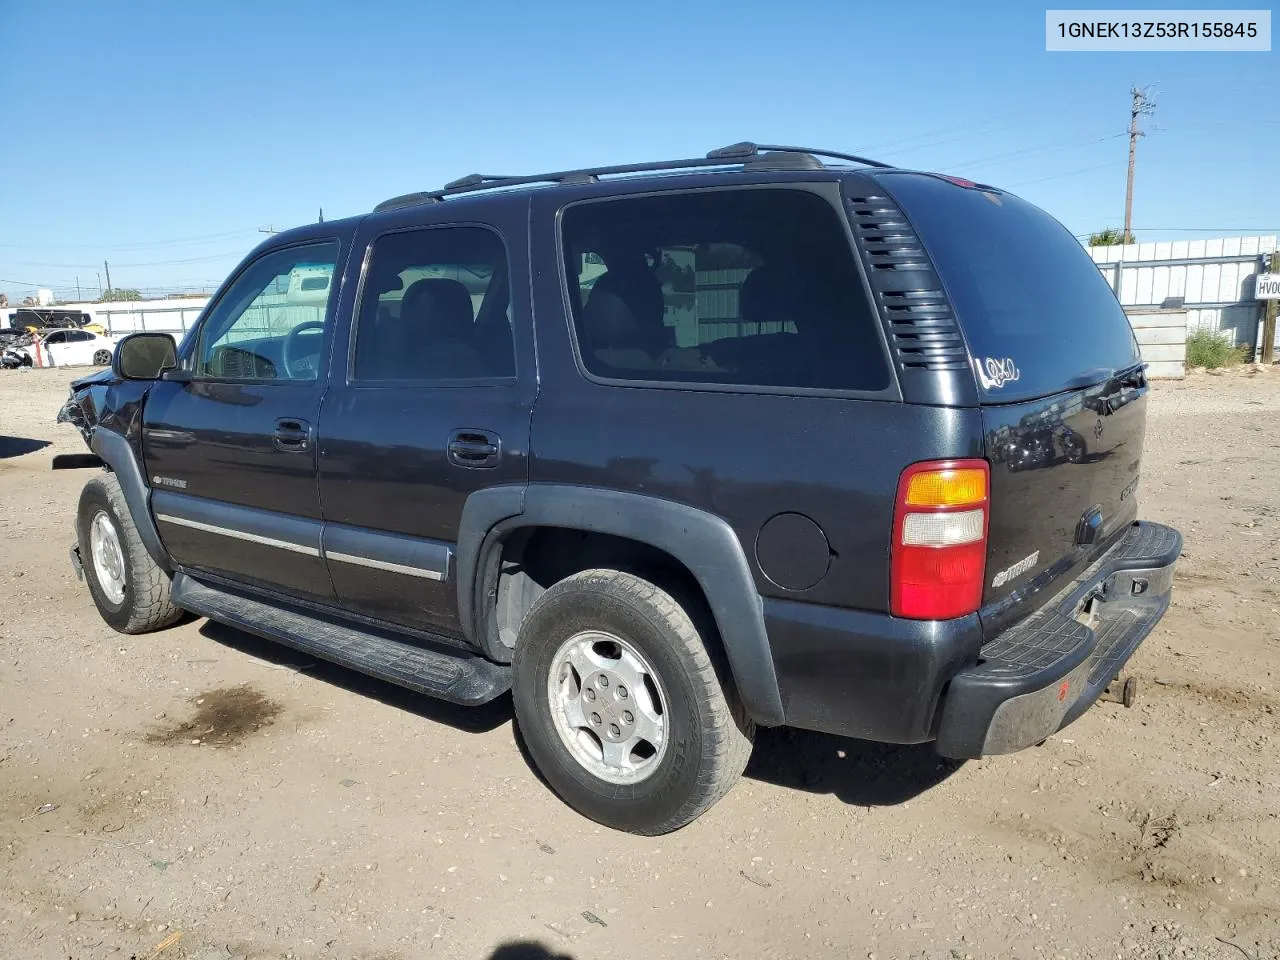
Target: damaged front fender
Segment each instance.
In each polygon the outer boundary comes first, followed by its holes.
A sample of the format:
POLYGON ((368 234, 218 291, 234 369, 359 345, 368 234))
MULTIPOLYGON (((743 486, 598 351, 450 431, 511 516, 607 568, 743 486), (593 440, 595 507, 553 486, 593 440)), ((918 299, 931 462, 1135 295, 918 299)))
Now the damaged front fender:
POLYGON ((92 449, 92 433, 102 415, 103 404, 108 386, 114 379, 110 369, 105 369, 92 375, 74 380, 70 383, 70 394, 56 416, 56 423, 72 423, 79 431, 86 444, 92 449))

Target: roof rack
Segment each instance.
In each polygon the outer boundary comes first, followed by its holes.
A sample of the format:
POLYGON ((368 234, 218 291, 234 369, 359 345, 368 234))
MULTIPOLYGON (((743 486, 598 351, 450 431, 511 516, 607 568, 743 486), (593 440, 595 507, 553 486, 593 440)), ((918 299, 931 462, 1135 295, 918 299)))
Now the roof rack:
POLYGON ((597 182, 600 177, 735 165, 741 165, 744 169, 754 166, 782 166, 821 169, 818 157, 848 161, 869 166, 885 168, 892 165, 850 154, 826 150, 791 146, 761 145, 745 141, 710 151, 706 157, 597 167, 529 175, 508 176, 473 173, 446 183, 443 188, 435 191, 422 191, 395 197, 380 203, 374 208, 375 212, 406 206, 440 201, 448 196, 485 190, 548 183, 564 184, 597 182))

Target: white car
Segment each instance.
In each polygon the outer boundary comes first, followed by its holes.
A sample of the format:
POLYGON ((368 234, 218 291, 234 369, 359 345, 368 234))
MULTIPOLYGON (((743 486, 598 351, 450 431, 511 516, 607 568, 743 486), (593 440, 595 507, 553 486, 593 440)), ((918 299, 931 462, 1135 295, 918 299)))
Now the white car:
POLYGON ((90 365, 105 366, 109 364, 118 341, 114 338, 75 328, 41 330, 38 335, 38 354, 37 343, 24 346, 10 348, 6 353, 14 355, 24 365, 63 366, 90 365))

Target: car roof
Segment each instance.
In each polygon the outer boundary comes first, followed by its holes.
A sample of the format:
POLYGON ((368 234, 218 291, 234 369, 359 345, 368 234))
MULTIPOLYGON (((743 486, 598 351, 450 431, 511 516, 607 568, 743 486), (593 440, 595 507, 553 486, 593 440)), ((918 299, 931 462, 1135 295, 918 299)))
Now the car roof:
POLYGON ((736 173, 773 174, 778 179, 789 179, 788 174, 821 172, 844 173, 855 169, 851 164, 869 168, 891 169, 891 165, 860 156, 826 149, 762 144, 745 141, 710 151, 703 157, 613 165, 515 176, 473 173, 449 182, 439 189, 401 195, 379 203, 374 209, 375 214, 404 207, 436 202, 466 194, 501 192, 523 194, 536 189, 599 184, 601 194, 613 190, 612 184, 633 182, 642 178, 645 182, 659 182, 675 177, 685 178, 699 174, 713 177, 736 173), (819 158, 838 161, 838 165, 832 165, 819 158))
POLYGON ((884 162, 828 149, 759 144, 746 141, 707 152, 705 157, 626 164, 514 176, 471 174, 445 184, 442 188, 397 196, 377 204, 371 213, 299 226, 272 236, 258 245, 254 253, 278 246, 347 233, 368 217, 391 216, 401 211, 444 201, 469 207, 504 200, 517 202, 534 192, 564 189, 576 197, 628 193, 647 186, 679 186, 692 189, 720 186, 735 182, 749 184, 814 181, 860 175, 876 179, 883 174, 911 174, 937 176, 998 193, 997 188, 932 172, 900 168, 884 162))

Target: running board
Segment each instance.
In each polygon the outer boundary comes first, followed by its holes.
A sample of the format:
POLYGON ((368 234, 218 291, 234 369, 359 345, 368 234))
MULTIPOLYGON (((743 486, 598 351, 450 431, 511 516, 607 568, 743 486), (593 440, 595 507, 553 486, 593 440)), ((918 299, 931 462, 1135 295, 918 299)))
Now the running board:
POLYGON ((297 650, 426 695, 462 705, 480 705, 494 699, 511 689, 510 668, 461 651, 444 648, 428 648, 344 624, 337 624, 302 611, 285 609, 196 581, 179 571, 173 578, 171 597, 176 606, 207 618, 283 644, 297 650))

